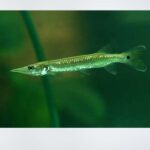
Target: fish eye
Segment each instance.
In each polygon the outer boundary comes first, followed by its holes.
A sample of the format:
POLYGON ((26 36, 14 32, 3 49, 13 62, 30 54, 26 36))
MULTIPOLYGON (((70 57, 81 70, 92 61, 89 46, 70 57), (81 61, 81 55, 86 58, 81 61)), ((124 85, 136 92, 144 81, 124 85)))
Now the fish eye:
POLYGON ((130 56, 129 55, 125 58, 130 59, 130 56))
POLYGON ((34 66, 28 66, 28 70, 30 70, 34 69, 34 66))

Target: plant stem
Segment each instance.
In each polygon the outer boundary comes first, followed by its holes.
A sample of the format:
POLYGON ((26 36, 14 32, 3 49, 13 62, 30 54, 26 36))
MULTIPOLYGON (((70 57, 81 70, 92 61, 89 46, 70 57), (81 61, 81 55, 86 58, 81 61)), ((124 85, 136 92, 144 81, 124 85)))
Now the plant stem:
MULTIPOLYGON (((26 11, 21 11, 21 16, 22 16, 24 21, 29 34, 34 48, 35 54, 36 52, 37 60, 40 61, 45 60, 45 58, 43 48, 41 44, 36 30, 31 17, 30 13, 26 11)), ((52 96, 50 84, 50 78, 49 80, 48 76, 45 76, 41 78, 42 80, 43 85, 45 92, 46 98, 47 96, 47 101, 48 105, 51 118, 52 126, 53 127, 59 127, 59 119, 57 111, 55 104, 55 103, 52 98, 52 96)))

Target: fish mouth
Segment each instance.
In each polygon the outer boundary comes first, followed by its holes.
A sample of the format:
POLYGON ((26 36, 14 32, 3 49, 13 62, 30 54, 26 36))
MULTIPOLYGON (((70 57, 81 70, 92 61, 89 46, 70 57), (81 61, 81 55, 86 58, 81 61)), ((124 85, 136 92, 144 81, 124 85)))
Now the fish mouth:
POLYGON ((29 73, 25 67, 21 67, 23 68, 18 68, 10 70, 12 72, 14 72, 24 74, 29 74, 29 73))
POLYGON ((42 75, 37 72, 33 71, 30 71, 26 68, 28 67, 21 67, 23 68, 18 68, 10 70, 12 72, 14 72, 26 75, 35 76, 40 76, 42 75))
POLYGON ((21 72, 17 69, 13 69, 9 71, 13 72, 17 72, 19 73, 21 72))

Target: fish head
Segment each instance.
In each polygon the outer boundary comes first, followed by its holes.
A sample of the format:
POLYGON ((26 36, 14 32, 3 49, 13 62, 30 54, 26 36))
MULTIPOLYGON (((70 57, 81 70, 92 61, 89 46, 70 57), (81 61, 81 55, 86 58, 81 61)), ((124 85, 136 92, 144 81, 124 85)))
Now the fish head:
POLYGON ((46 65, 37 64, 34 64, 26 66, 19 68, 17 68, 10 71, 15 72, 28 75, 37 76, 42 76, 47 74, 49 69, 50 68, 46 65))

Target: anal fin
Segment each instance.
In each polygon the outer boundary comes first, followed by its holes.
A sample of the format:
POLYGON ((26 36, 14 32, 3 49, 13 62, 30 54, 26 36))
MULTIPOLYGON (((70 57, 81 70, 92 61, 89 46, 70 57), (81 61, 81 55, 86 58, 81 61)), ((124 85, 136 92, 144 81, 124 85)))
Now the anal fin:
POLYGON ((115 64, 111 64, 105 67, 105 70, 113 75, 117 75, 117 65, 115 64))
POLYGON ((86 70, 81 70, 80 73, 82 73, 84 75, 90 75, 90 73, 86 70))

